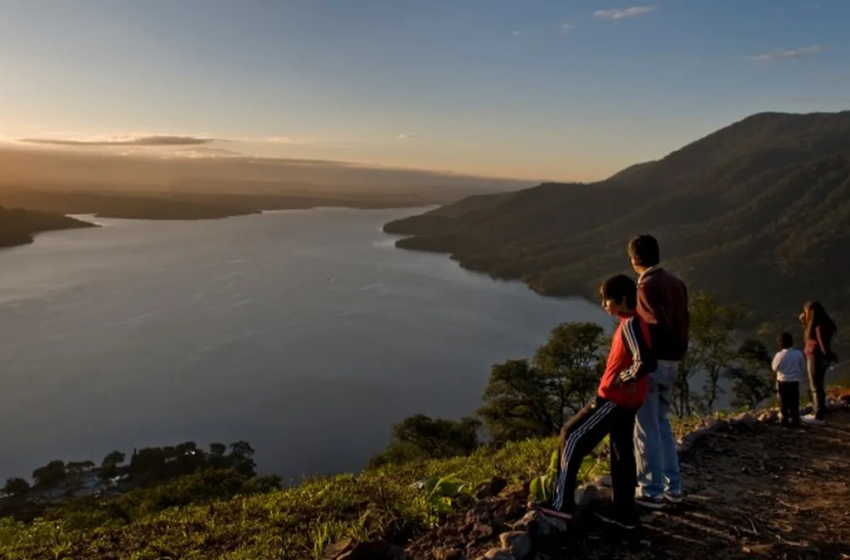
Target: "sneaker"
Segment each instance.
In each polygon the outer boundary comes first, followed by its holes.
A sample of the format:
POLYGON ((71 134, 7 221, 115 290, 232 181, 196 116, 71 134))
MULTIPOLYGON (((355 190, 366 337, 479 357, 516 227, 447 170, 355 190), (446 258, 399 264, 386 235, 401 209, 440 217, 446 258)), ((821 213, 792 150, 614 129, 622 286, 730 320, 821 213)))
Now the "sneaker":
POLYGON ((810 414, 805 416, 801 417, 801 421, 806 424, 813 425, 822 425, 826 422, 818 419, 813 415, 810 414))
POLYGON ((683 493, 679 492, 671 492, 665 491, 663 494, 663 500, 671 504, 681 504, 683 501, 683 493))
POLYGON ((633 530, 637 528, 638 524, 638 520, 636 515, 624 515, 609 507, 610 508, 601 508, 593 513, 598 519, 607 524, 627 530, 633 530))
POLYGON ((635 499, 636 504, 649 509, 653 509, 657 510, 662 509, 666 506, 663 497, 653 497, 642 495, 637 495, 635 499))

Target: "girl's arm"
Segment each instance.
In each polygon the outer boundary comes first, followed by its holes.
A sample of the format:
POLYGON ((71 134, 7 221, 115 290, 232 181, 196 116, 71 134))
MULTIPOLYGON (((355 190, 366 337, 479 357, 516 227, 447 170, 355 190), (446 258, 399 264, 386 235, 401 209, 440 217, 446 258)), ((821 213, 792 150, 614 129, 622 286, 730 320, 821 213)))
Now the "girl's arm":
POLYGON ((816 326, 816 335, 819 346, 822 352, 826 356, 830 356, 830 351, 828 342, 826 345, 822 336, 822 330, 820 326, 816 326))

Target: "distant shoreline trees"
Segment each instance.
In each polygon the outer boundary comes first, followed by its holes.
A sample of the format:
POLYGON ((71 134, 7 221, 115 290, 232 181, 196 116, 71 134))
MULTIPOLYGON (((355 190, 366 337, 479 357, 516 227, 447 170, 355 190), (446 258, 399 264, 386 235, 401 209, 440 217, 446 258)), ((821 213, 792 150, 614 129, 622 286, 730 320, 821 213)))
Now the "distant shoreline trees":
MULTIPOLYGON (((431 418, 420 413, 394 425, 387 450, 370 461, 370 467, 455 455, 467 455, 482 445, 500 445, 509 441, 556 435, 566 420, 594 397, 605 362, 609 343, 604 330, 598 323, 571 322, 558 325, 530 359, 516 359, 492 366, 489 381, 482 396, 483 404, 472 417, 457 421, 431 418)), ((731 384, 733 393, 729 403, 732 407, 755 407, 773 394, 775 381, 770 366, 770 355, 764 344, 754 339, 745 339, 740 345, 740 326, 745 316, 743 309, 722 304, 709 292, 695 292, 690 303, 691 326, 690 347, 686 360, 681 364, 673 394, 672 411, 681 418, 695 414, 712 414, 725 392, 724 383, 731 384), (697 376, 704 380, 700 391, 695 391, 692 385, 697 376)))

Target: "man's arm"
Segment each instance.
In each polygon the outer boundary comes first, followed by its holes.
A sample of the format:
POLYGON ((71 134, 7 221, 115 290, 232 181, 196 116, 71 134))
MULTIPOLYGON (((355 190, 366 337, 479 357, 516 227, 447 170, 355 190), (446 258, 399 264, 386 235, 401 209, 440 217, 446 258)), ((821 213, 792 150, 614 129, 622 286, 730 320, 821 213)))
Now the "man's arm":
POLYGON ((632 356, 632 365, 628 368, 622 371, 619 376, 620 380, 624 382, 630 382, 641 378, 656 370, 657 364, 656 358, 640 326, 640 319, 636 317, 630 317, 623 325, 621 333, 632 356))

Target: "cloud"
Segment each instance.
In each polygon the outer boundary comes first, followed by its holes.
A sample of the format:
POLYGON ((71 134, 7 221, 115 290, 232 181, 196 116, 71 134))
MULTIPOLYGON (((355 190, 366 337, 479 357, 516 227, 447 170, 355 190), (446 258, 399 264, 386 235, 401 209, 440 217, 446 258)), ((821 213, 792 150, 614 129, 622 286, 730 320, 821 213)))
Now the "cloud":
POLYGON ((594 16, 601 19, 605 19, 616 20, 633 18, 648 14, 656 10, 656 5, 647 5, 645 6, 634 6, 626 8, 601 10, 594 11, 594 16))
POLYGON ((515 36, 519 36, 523 33, 520 31, 516 30, 511 33, 515 36))
POLYGON ((404 133, 400 133, 395 137, 399 140, 414 140, 418 138, 418 136, 414 134, 404 133))
POLYGON ((765 53, 748 57, 755 62, 769 62, 794 59, 814 54, 824 50, 825 47, 821 45, 813 45, 798 49, 791 49, 775 51, 770 53, 765 53))
POLYGON ((573 24, 567 23, 563 23, 560 28, 560 32, 562 35, 568 33, 573 30, 577 28, 577 26, 573 24))
POLYGON ((23 138, 18 141, 33 144, 42 144, 64 146, 162 146, 192 146, 208 144, 215 141, 215 139, 190 136, 161 135, 137 136, 119 136, 83 139, 39 138, 23 138))
POLYGON ((274 136, 262 139, 267 142, 278 144, 308 144, 313 142, 313 140, 309 138, 301 138, 289 136, 274 136))

